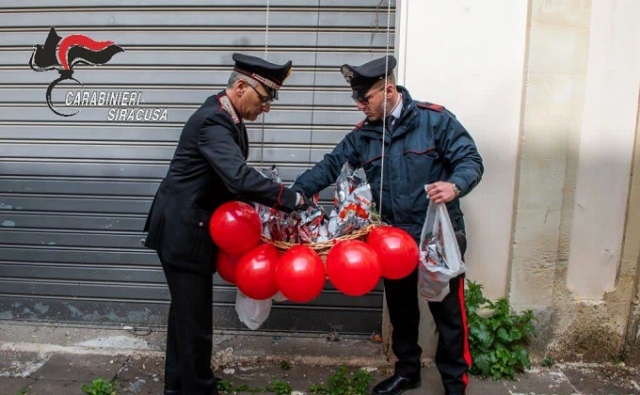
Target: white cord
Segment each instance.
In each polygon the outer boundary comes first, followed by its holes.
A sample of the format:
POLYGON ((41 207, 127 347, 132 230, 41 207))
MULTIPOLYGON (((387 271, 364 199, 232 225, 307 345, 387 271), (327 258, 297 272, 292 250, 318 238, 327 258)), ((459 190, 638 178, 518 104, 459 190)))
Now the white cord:
MULTIPOLYGON (((316 69, 313 74, 312 94, 311 115, 311 127, 308 129, 310 130, 309 145, 308 164, 310 167, 311 163, 313 137, 315 117, 315 106, 316 84, 317 71, 318 59, 318 52, 316 49, 315 53, 314 66, 316 69)), ((319 39, 319 24, 320 16, 321 0, 318 0, 318 9, 316 25, 316 32, 315 30, 316 37, 315 46, 318 47, 319 39)))
MULTIPOLYGON (((268 43, 269 21, 269 17, 270 5, 269 0, 267 0, 266 11, 265 34, 265 43, 264 54, 265 60, 267 60, 268 50, 268 43)), ((260 168, 262 171, 264 156, 264 147, 265 141, 264 143, 265 127, 265 116, 263 112, 262 117, 261 139, 260 162, 260 168)))
POLYGON ((382 139, 381 162, 380 197, 380 203, 379 212, 382 216, 383 196, 383 190, 384 168, 385 154, 386 132, 387 101, 386 97, 386 93, 388 77, 388 72, 387 74, 388 66, 389 45, 390 39, 390 22, 391 6, 391 2, 392 1, 388 0, 387 19, 386 45, 385 66, 385 74, 384 89, 385 97, 383 107, 383 128, 382 139))
POLYGON ((269 23, 269 18, 270 4, 269 0, 267 0, 266 14, 265 33, 265 60, 267 60, 268 50, 268 43, 269 23))

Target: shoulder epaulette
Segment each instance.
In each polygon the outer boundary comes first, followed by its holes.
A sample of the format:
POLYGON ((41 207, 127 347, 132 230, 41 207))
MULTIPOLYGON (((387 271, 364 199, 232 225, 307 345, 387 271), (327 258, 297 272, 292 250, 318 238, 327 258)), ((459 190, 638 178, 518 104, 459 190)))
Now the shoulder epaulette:
POLYGON ((230 115, 234 123, 238 124, 242 123, 240 118, 236 112, 228 96, 224 95, 218 97, 218 100, 222 109, 230 115))
POLYGON ((444 108, 442 105, 426 102, 416 102, 416 106, 420 108, 423 108, 439 112, 443 112, 444 108))

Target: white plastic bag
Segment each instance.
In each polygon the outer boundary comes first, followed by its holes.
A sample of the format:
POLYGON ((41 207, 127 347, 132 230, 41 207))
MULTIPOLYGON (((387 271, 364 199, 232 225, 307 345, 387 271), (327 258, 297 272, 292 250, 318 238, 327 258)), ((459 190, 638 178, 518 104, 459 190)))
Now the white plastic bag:
POLYGON ((255 300, 245 295, 238 289, 237 291, 235 307, 239 320, 246 325, 249 329, 254 330, 258 329, 266 320, 269 316, 272 305, 272 299, 270 298, 263 300, 255 300))
POLYGON ((450 291, 449 286, 450 280, 466 272, 466 266, 462 260, 460 251, 448 212, 444 203, 435 204, 430 200, 428 207, 425 221, 420 240, 420 258, 418 287, 419 293, 424 300, 438 302, 443 300, 450 291))

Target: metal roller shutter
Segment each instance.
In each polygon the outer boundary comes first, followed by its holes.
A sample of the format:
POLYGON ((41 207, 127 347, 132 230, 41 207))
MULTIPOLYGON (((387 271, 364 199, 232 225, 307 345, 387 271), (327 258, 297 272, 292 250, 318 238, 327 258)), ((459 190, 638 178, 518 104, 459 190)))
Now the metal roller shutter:
MULTIPOLYGON (((252 165, 266 167, 275 162, 287 182, 324 156, 362 117, 355 109, 338 67, 344 63, 359 64, 386 53, 387 3, 376 0, 269 0, 268 37, 265 33, 267 0, 120 1, 116 0, 24 0, 19 2, 0 0, 0 221, 0 318, 75 323, 163 326, 166 318, 168 291, 156 255, 141 245, 143 224, 153 196, 167 168, 184 121, 205 98, 226 86, 233 51, 265 56, 275 62, 294 61, 294 70, 276 105, 264 119, 249 125, 252 165), (45 100, 46 87, 59 76, 58 71, 34 72, 28 64, 35 44, 43 44, 52 25, 61 37, 80 33, 98 41, 111 40, 124 49, 101 67, 76 66, 73 74, 84 86, 66 80, 54 89, 52 97, 58 110, 69 112, 64 103, 67 91, 141 91, 139 108, 167 109, 166 120, 110 120, 108 107, 83 107, 76 116, 62 117, 52 113, 45 100)), ((322 295, 310 304, 277 303, 262 330, 367 334, 379 328, 381 320, 382 288, 360 298, 345 297, 328 285, 322 295)), ((215 329, 244 329, 234 312, 235 289, 214 276, 215 329)), ((389 52, 393 52, 393 14, 389 52)), ((323 198, 331 198, 332 191, 326 190, 323 198)))

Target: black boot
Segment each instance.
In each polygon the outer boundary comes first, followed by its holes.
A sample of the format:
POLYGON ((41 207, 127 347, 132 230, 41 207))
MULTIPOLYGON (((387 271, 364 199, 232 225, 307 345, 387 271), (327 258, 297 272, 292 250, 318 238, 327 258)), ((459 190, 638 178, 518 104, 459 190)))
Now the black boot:
POLYGON ((399 395, 408 390, 417 388, 421 386, 421 382, 420 377, 407 377, 396 374, 382 381, 375 386, 372 392, 373 395, 399 395))

